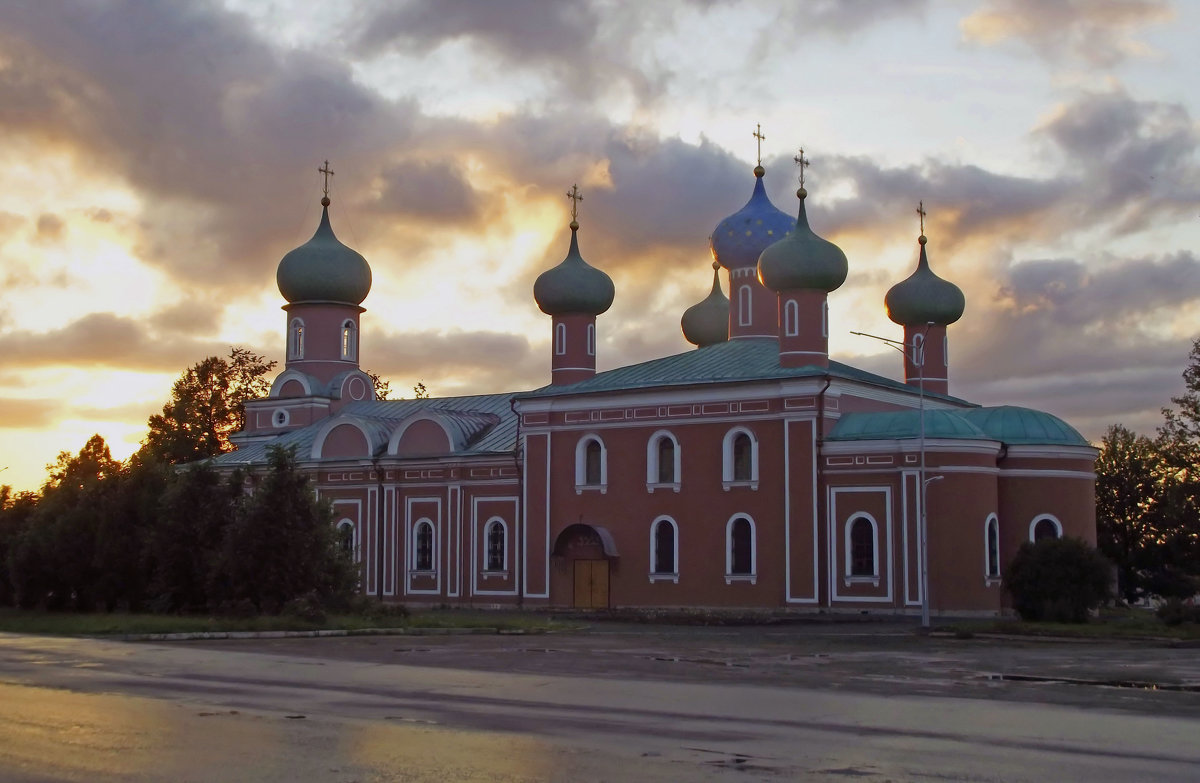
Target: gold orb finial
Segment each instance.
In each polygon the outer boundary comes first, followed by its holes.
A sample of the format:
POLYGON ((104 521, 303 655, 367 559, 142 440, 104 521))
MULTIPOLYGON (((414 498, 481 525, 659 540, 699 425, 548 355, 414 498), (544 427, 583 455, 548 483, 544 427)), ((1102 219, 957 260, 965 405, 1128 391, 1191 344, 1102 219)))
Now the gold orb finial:
POLYGON ((761 165, 757 165, 753 170, 754 176, 758 178, 762 178, 765 173, 765 169, 761 165))
POLYGON ((720 267, 720 263, 714 260, 712 263, 712 267, 714 271, 718 270, 720 267))
POLYGON ((918 243, 923 246, 928 242, 927 237, 923 234, 921 234, 918 238, 918 243))
POLYGON ((327 196, 323 196, 320 202, 323 207, 328 207, 331 202, 330 198, 327 196))

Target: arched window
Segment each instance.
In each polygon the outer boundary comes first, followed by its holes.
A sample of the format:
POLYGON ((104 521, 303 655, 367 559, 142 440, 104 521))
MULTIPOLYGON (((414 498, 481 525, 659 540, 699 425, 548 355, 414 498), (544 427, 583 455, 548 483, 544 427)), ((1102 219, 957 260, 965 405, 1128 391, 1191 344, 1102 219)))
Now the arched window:
POLYGON ((586 435, 578 442, 576 450, 576 488, 578 492, 585 488, 596 488, 605 491, 607 482, 606 449, 602 440, 597 435, 586 435))
POLYGON ((435 560, 435 539, 433 523, 427 519, 422 519, 417 522, 414 528, 414 543, 412 559, 412 566, 414 571, 433 571, 435 560))
POLYGON ((727 524, 726 569, 726 582, 732 581, 730 577, 752 577, 756 575, 755 531, 753 522, 747 516, 739 515, 732 518, 727 524))
POLYGON ((758 444, 752 432, 745 428, 738 427, 726 432, 723 445, 723 468, 722 479, 727 490, 734 484, 749 484, 752 488, 756 488, 759 477, 758 452, 758 444))
POLYGON ((794 300, 789 300, 785 302, 784 311, 784 318, 785 336, 796 336, 799 332, 799 311, 798 303, 794 300))
POLYGON ((877 538, 875 524, 868 516, 858 516, 849 521, 847 531, 849 564, 848 573, 850 577, 878 577, 877 546, 877 538))
POLYGON ((484 571, 494 572, 506 570, 507 551, 506 542, 506 528, 504 522, 498 519, 490 520, 485 529, 486 551, 484 571))
POLYGON ((566 351, 566 328, 565 324, 560 323, 555 325, 554 330, 554 351, 555 355, 564 355, 566 351))
POLYGON ((1031 523, 1030 528, 1030 541, 1035 542, 1049 538, 1062 538, 1063 532, 1061 522, 1053 516, 1048 514, 1037 516, 1031 523))
POLYGON ((356 360, 356 327, 352 320, 347 319, 342 325, 341 338, 341 359, 351 361, 356 360))
POLYGON ((680 478, 680 452, 678 442, 670 432, 660 431, 653 434, 647 443, 647 484, 651 486, 667 485, 673 487, 677 492, 680 478))
POLYGON ((586 333, 587 339, 587 352, 589 356, 596 356, 596 337, 595 324, 588 324, 586 333))
POLYGON ((304 353, 304 322, 298 318, 292 320, 289 326, 288 353, 288 360, 298 360, 303 359, 304 353))
POLYGON ((751 326, 752 318, 751 302, 752 294, 751 289, 749 285, 744 285, 739 289, 738 296, 738 323, 742 326, 751 326))
POLYGON ((827 301, 823 302, 822 311, 821 333, 824 338, 828 338, 828 318, 829 310, 827 301))
POLYGON ((994 513, 987 518, 985 525, 985 579, 1000 579, 1000 546, 998 520, 994 513))
POLYGON ((677 576, 678 570, 677 562, 678 548, 677 527, 674 521, 668 517, 661 517, 653 523, 651 530, 650 552, 651 558, 651 576, 677 576))
POLYGON ((948 335, 943 335, 943 361, 945 366, 948 367, 949 360, 948 349, 948 335))
POLYGON ((925 350, 924 349, 924 335, 920 334, 914 334, 912 340, 912 362, 915 367, 920 368, 924 367, 925 350))
POLYGON ((336 525, 337 541, 338 545, 341 551, 353 557, 355 556, 354 547, 354 525, 352 521, 348 519, 343 519, 336 525))

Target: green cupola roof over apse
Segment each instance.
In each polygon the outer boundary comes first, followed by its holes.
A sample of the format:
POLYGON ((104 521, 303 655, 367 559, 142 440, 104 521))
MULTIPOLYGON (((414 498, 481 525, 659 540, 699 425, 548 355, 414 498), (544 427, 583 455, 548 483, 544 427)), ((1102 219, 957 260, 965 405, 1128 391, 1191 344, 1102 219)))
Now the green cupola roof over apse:
POLYGON ((729 320, 730 302, 721 289, 719 274, 720 264, 713 261, 713 280, 711 292, 704 300, 688 308, 682 316, 681 325, 685 339, 699 347, 704 347, 729 340, 729 320))
POLYGON ((328 177, 332 174, 326 161, 325 168, 319 170, 326 175, 325 194, 321 200, 322 214, 319 226, 310 240, 286 254, 278 265, 277 282, 280 292, 289 303, 310 302, 331 302, 358 306, 370 292, 372 281, 371 269, 363 256, 339 241, 332 230, 329 217, 328 177))

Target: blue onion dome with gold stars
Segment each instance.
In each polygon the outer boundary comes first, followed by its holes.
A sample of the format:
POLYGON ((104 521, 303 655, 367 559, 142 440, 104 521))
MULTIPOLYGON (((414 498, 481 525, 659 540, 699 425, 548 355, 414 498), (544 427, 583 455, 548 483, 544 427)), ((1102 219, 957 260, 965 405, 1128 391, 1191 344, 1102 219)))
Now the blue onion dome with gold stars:
POLYGON ((329 302, 358 305, 365 299, 371 289, 372 279, 371 269, 363 256, 339 241, 332 230, 329 218, 329 199, 327 195, 321 199, 322 217, 317 230, 309 241, 286 254, 278 265, 277 282, 280 292, 289 303, 308 302, 329 302))
POLYGON ((792 229, 785 237, 763 250, 758 261, 758 278, 765 286, 775 292, 802 289, 832 291, 843 285, 848 273, 848 263, 844 252, 836 245, 815 234, 809 225, 805 207, 807 192, 803 185, 796 191, 800 202, 798 216, 792 229))
POLYGON ((711 292, 704 300, 688 308, 682 316, 681 325, 684 336, 692 344, 703 347, 727 341, 729 334, 729 320, 730 302, 721 289, 719 274, 720 265, 714 260, 713 265, 713 280, 711 292))
POLYGON ((539 275, 534 284, 534 298, 540 309, 548 315, 582 314, 598 315, 608 310, 614 300, 615 288, 611 278, 602 271, 591 266, 580 255, 577 236, 579 225, 575 219, 570 222, 571 240, 568 254, 561 263, 539 275))
POLYGON ((965 309, 965 298, 963 292, 955 285, 937 276, 930 267, 926 251, 927 237, 923 234, 918 237, 920 251, 917 269, 908 278, 892 287, 885 296, 885 304, 888 316, 893 322, 902 325, 918 325, 931 323, 939 325, 948 325, 960 319, 965 309))
POLYGON ((720 221, 709 240, 714 258, 722 266, 728 269, 753 267, 757 263, 759 256, 766 247, 782 238, 792 226, 792 218, 772 204, 766 193, 763 181, 765 171, 760 164, 754 168, 755 182, 753 191, 749 200, 740 210, 720 221))

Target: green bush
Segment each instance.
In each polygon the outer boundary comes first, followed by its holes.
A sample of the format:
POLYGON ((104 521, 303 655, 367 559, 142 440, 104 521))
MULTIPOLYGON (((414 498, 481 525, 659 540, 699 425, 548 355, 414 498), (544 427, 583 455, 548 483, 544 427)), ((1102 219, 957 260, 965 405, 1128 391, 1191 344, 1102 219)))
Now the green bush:
POLYGON ((1168 599, 1157 608, 1156 616, 1169 626, 1177 626, 1186 622, 1191 623, 1200 623, 1200 606, 1186 605, 1183 600, 1173 597, 1168 599))
POLYGON ((1023 543, 1005 572, 1005 587, 1012 597, 1014 608, 1023 620, 1081 623, 1087 621, 1088 615, 1110 597, 1110 564, 1096 549, 1079 539, 1059 539, 1044 539, 1035 543, 1023 543))

